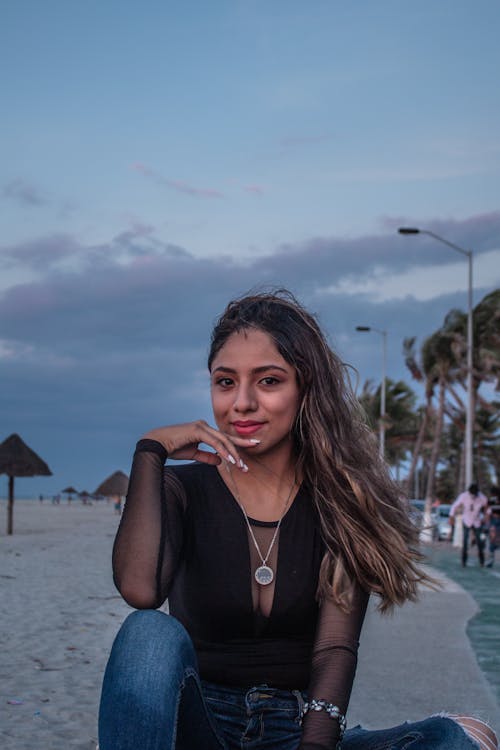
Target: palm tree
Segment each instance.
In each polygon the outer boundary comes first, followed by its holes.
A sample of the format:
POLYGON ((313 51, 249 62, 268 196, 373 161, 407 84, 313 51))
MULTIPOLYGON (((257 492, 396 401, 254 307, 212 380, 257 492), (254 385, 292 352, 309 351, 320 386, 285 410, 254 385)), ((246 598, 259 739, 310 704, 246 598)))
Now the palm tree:
POLYGON ((446 316, 443 327, 426 339, 422 348, 422 357, 423 367, 430 385, 438 388, 438 407, 435 413, 433 443, 431 453, 426 493, 426 510, 430 511, 434 497, 434 485, 445 415, 446 393, 448 386, 456 379, 457 367, 457 336, 449 327, 454 321, 446 316))
POLYGON ((481 406, 477 411, 476 416, 476 421, 478 426, 477 435, 477 445, 476 449, 477 461, 477 478, 481 487, 487 484, 500 484, 500 454, 499 443, 500 421, 500 401, 494 401, 481 406))
MULTIPOLYGON (((426 400, 414 449, 407 484, 412 485, 419 457, 424 454, 426 438, 432 426, 432 447, 428 465, 426 497, 430 498, 433 494, 437 467, 445 454, 449 457, 444 461, 453 462, 453 473, 457 482, 456 492, 463 488, 464 466, 465 404, 460 388, 466 389, 467 370, 466 359, 466 316, 461 310, 451 310, 446 316, 442 327, 425 341, 418 358, 415 337, 405 339, 403 343, 405 362, 414 379, 424 383, 426 400), (453 451, 446 447, 449 436, 453 435, 453 451), (456 461, 458 445, 461 445, 461 459, 456 461), (438 390, 438 404, 436 409, 433 404, 438 390), (445 419, 450 421, 445 431, 445 419), (443 435, 446 439, 443 447, 443 435)), ((500 459, 493 459, 498 452, 498 426, 493 428, 482 412, 492 413, 492 405, 480 391, 482 383, 494 383, 496 390, 500 390, 500 290, 495 290, 481 301, 474 310, 474 341, 473 402, 480 408, 474 409, 475 417, 474 432, 477 448, 476 455, 488 456, 488 464, 498 466, 500 459)), ((482 471, 487 471, 479 460, 476 464, 476 473, 478 477, 482 471)))
MULTIPOLYGON (((425 407, 420 412, 420 418, 418 431, 412 454, 412 458, 408 475, 406 479, 406 492, 409 494, 413 485, 419 459, 422 453, 423 445, 428 425, 432 404, 433 387, 426 381, 425 387, 426 403, 425 407)), ((416 344, 416 337, 404 338, 403 345, 403 354, 405 359, 405 363, 414 379, 419 382, 424 381, 424 377, 423 365, 418 362, 415 344, 416 344)))
MULTIPOLYGON (((403 381, 396 382, 386 377, 386 400, 385 437, 386 461, 395 468, 398 475, 401 462, 405 460, 410 446, 414 441, 417 428, 415 412, 416 396, 413 390, 403 381)), ((364 385, 360 400, 367 417, 367 421, 374 431, 378 430, 380 416, 381 386, 375 387, 372 380, 367 380, 364 385)))
MULTIPOLYGON (((456 316, 446 317, 443 326, 424 341, 421 352, 421 363, 418 362, 415 350, 415 338, 404 339, 403 348, 405 362, 415 378, 425 383, 426 406, 414 449, 408 484, 412 481, 427 429, 432 427, 432 445, 429 460, 425 498, 426 502, 424 511, 425 527, 430 527, 432 505, 434 498, 434 490, 436 471, 440 455, 440 447, 445 416, 447 390, 457 377, 457 355, 460 345, 460 338, 454 330, 456 316), (438 406, 435 410, 432 403, 437 388, 438 394, 438 406)), ((428 538, 429 534, 424 532, 424 539, 428 538)))
MULTIPOLYGON (((473 365, 473 412, 475 416, 473 427, 474 437, 479 440, 476 404, 487 408, 488 403, 482 396, 480 392, 481 386, 485 383, 495 383, 495 389, 500 391, 500 289, 497 289, 482 299, 474 309, 473 314, 474 338, 473 365)), ((455 336, 455 353, 457 360, 457 381, 466 389, 467 366, 466 362, 467 316, 461 310, 453 310, 447 315, 445 323, 448 331, 455 336)))
POLYGON ((495 390, 500 391, 500 288, 486 295, 474 309, 474 336, 475 342, 474 365, 474 372, 475 378, 478 382, 478 389, 482 382, 495 382, 495 390))

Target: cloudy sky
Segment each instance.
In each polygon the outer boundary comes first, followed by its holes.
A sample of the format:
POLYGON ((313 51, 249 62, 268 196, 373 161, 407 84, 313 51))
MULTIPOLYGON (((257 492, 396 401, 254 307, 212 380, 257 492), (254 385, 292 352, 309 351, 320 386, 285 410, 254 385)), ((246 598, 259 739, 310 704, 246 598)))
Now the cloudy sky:
MULTIPOLYGON (((437 328, 450 307, 465 308, 467 275, 464 257, 426 236, 402 237, 396 233, 401 224, 426 228, 475 253, 474 302, 500 285, 500 100, 498 84, 500 7, 497 0, 352 1, 328 0, 217 0, 213 2, 21 0, 2 4, 0 39, 2 108, 0 150, 0 397, 1 439, 16 431, 49 463, 54 477, 17 481, 19 494, 54 493, 69 483, 90 491, 116 468, 128 471, 133 444, 143 431, 160 424, 210 416, 205 361, 211 325, 228 300, 257 285, 287 286, 318 315, 334 346, 359 372, 360 381, 381 378, 381 336, 354 332, 357 324, 388 330, 388 376, 408 379, 401 354, 402 338, 415 334, 420 342, 437 328)), ((0 494, 6 494, 6 477, 1 478, 0 494)))

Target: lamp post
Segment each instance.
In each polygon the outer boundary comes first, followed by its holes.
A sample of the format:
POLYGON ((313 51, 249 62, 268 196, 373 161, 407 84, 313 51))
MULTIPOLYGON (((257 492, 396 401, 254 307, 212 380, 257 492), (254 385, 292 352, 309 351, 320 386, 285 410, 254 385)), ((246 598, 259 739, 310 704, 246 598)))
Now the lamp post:
POLYGON ((379 434, 379 449, 381 458, 383 459, 385 455, 385 428, 386 406, 386 371, 387 349, 387 331, 368 326, 356 326, 356 330, 360 332, 369 332, 374 331, 382 335, 383 345, 382 368, 381 391, 380 413, 379 434))
POLYGON ((472 483, 473 469, 473 425, 474 421, 473 398, 473 287, 473 250, 467 250, 428 230, 406 227, 402 227, 397 230, 403 235, 425 234, 446 245, 468 258, 468 302, 467 325, 467 399, 465 441, 465 484, 467 488, 472 483))

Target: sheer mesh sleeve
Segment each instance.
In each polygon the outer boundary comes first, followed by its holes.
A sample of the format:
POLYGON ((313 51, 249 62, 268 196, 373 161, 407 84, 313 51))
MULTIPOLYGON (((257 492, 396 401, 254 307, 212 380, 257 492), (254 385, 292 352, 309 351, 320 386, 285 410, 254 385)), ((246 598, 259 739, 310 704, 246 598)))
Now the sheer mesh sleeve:
MULTIPOLYGON (((359 639, 369 597, 367 593, 357 588, 354 595, 353 608, 348 614, 344 613, 331 601, 323 601, 320 611, 312 658, 311 678, 308 690, 308 697, 325 700, 339 707, 341 713, 345 714, 347 710, 356 668, 359 639)), ((302 740, 299 750, 332 750, 339 736, 339 723, 323 711, 309 711, 304 718, 302 740)))
POLYGON ((128 494, 113 549, 113 572, 115 584, 126 602, 137 609, 157 608, 165 601, 177 566, 183 543, 183 519, 186 499, 183 487, 173 472, 163 469, 167 454, 160 442, 142 439, 137 445, 131 470, 128 494))

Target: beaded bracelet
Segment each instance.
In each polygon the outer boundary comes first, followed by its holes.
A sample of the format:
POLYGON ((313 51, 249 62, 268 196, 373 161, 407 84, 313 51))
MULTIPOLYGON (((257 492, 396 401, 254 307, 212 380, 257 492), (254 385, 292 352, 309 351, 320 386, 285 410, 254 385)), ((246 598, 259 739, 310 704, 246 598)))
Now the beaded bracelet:
POLYGON ((313 698, 309 702, 305 702, 302 713, 302 718, 310 711, 318 711, 325 710, 331 718, 338 721, 340 730, 340 734, 337 747, 338 745, 339 747, 346 728, 346 718, 340 711, 339 707, 322 699, 317 699, 313 698))

